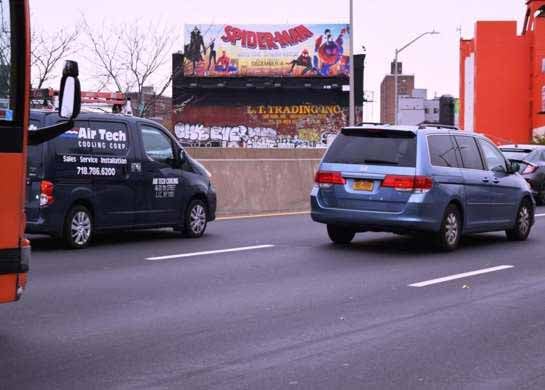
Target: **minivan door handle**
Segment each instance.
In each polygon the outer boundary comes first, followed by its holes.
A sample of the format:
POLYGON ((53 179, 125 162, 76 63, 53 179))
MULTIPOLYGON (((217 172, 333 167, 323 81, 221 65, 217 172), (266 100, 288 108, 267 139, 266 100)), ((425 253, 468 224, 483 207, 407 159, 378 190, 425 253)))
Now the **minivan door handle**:
POLYGON ((493 180, 494 185, 495 184, 499 184, 500 182, 500 180, 496 178, 494 179, 493 180))
POLYGON ((489 183, 490 181, 491 180, 487 177, 486 177, 482 179, 482 182, 485 183, 489 183))

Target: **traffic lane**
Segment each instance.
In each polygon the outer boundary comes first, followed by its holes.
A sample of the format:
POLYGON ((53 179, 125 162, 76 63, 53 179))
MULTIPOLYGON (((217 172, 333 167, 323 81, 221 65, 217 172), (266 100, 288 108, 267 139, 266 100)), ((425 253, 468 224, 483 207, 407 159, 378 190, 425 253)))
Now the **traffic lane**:
MULTIPOLYGON (((190 377, 208 384, 209 380, 225 380, 219 367, 232 367, 241 362, 261 359, 261 368, 280 363, 285 359, 281 351, 294 351, 295 359, 310 352, 310 348, 325 338, 334 338, 352 321, 371 329, 400 320, 421 310, 413 303, 422 300, 420 291, 407 292, 405 284, 387 280, 389 276, 371 272, 372 268, 382 269, 386 266, 413 268, 420 262, 427 264, 444 256, 418 247, 412 240, 369 234, 368 244, 374 249, 394 246, 410 248, 401 260, 387 254, 385 258, 361 257, 367 250, 363 243, 356 244, 356 248, 337 248, 325 243, 316 246, 282 247, 273 252, 205 258, 191 261, 156 263, 146 273, 129 269, 117 279, 109 281, 98 273, 81 277, 88 284, 80 289, 80 298, 61 285, 40 296, 26 296, 25 300, 35 301, 40 308, 50 307, 43 317, 34 319, 41 325, 29 331, 27 322, 13 314, 12 329, 25 329, 25 336, 46 346, 40 371, 38 354, 32 347, 13 350, 30 350, 36 377, 51 384, 69 386, 71 376, 46 379, 51 360, 57 359, 57 363, 81 374, 88 364, 104 374, 98 379, 84 374, 80 379, 82 384, 111 383, 152 383, 155 378, 162 378, 168 383, 185 383, 190 377), (77 349, 91 356, 91 362, 82 363, 72 357, 77 349), (423 260, 413 255, 423 253, 431 258, 423 260), (51 333, 57 335, 55 344, 50 342, 51 333), (103 361, 95 361, 94 356, 104 356, 103 361), (111 369, 113 363, 120 369, 114 373, 111 369), (157 363, 150 363, 148 356, 153 356, 157 363), (123 373, 118 381, 110 377, 123 373), (214 278, 223 267, 227 271, 214 278), (69 296, 59 298, 65 291, 69 296), (113 345, 120 350, 111 351, 113 345), (178 274, 171 274, 178 267, 178 274)), ((475 244, 460 251, 470 257, 476 246, 503 243, 501 235, 472 238, 475 244)), ((44 293, 44 289, 36 281, 32 291, 44 293)), ((431 294, 429 305, 436 300, 436 294, 431 294)), ((438 302, 440 309, 446 302, 438 302)))
MULTIPOLYGON (((131 266, 123 270, 110 268, 90 269, 85 265, 84 269, 72 264, 68 273, 63 269, 57 269, 53 278, 44 278, 40 270, 34 270, 31 287, 24 300, 32 299, 41 305, 51 304, 71 308, 77 315, 82 295, 91 295, 85 299, 97 310, 114 319, 120 310, 118 306, 129 305, 133 301, 162 302, 167 294, 196 302, 191 311, 204 311, 220 320, 226 313, 222 308, 232 312, 251 310, 263 302, 282 307, 283 302, 267 302, 268 295, 254 294, 257 299, 254 306, 240 305, 240 299, 234 299, 237 295, 252 294, 252 290, 264 289, 274 296, 282 296, 277 290, 290 291, 293 297, 317 296, 324 302, 332 298, 336 301, 339 291, 331 291, 321 286, 331 284, 349 292, 354 285, 363 295, 373 293, 383 295, 390 290, 395 291, 419 280, 511 262, 513 255, 522 249, 525 254, 524 269, 531 273, 533 263, 539 270, 540 246, 531 242, 518 244, 509 243, 500 235, 474 237, 456 254, 441 255, 409 238, 387 238, 380 236, 374 239, 362 240, 351 247, 338 248, 326 243, 315 246, 282 246, 263 252, 204 257, 180 261, 175 260, 151 264, 140 259, 138 266, 131 266), (391 256, 390 250, 404 256, 391 256), (308 284, 308 293, 300 287, 308 284), (222 302, 222 297, 229 297, 226 302, 222 302), (206 303, 200 304, 198 299, 203 299, 206 303), (508 247, 517 252, 508 252, 508 247), (59 298, 59 290, 64 294, 59 298), (229 302, 235 302, 234 308, 229 302)), ((495 280, 499 278, 512 278, 510 272, 503 275, 491 275, 472 280, 495 280)), ((94 262, 94 254, 85 252, 90 256, 84 261, 94 262)))
MULTIPOLYGON (((61 286, 66 292, 66 305, 75 304, 86 291, 100 297, 102 291, 110 291, 113 301, 129 296, 143 295, 160 299, 166 292, 188 298, 195 294, 215 296, 217 291, 238 289, 250 281, 256 283, 268 283, 272 273, 279 280, 290 283, 297 277, 300 284, 315 277, 319 282, 343 284, 346 280, 366 282, 369 289, 398 288, 423 280, 476 269, 512 263, 511 251, 525 251, 525 266, 535 263, 539 268, 540 244, 532 239, 524 244, 507 242, 502 234, 478 236, 466 239, 460 251, 452 254, 439 254, 425 242, 415 240, 409 237, 397 237, 392 235, 370 234, 360 235, 355 243, 348 247, 337 247, 329 243, 322 226, 305 220, 289 221, 290 230, 283 220, 268 221, 270 236, 276 236, 280 233, 288 235, 293 242, 286 241, 274 248, 255 251, 197 257, 188 259, 147 262, 144 257, 144 251, 138 248, 127 255, 129 262, 118 261, 123 249, 103 255, 104 248, 95 248, 46 257, 35 258, 30 288, 24 299, 37 292, 35 299, 45 303, 51 298, 59 295, 55 293, 61 286), (119 294, 117 286, 124 286, 123 294, 119 294), (302 233, 297 236, 294 226, 302 233), (312 231, 317 226, 320 231, 312 231)), ((156 243, 152 241, 153 253, 157 252, 156 243)), ((166 249, 162 254, 173 254, 171 250, 166 249)), ((226 225, 227 230, 232 231, 230 226, 226 225)))

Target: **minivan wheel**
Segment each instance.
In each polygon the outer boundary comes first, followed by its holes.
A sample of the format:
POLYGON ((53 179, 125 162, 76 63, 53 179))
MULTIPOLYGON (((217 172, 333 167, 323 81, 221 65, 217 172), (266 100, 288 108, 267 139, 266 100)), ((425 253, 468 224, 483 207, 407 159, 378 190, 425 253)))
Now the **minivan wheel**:
POLYGON ((355 236, 355 232, 344 227, 333 225, 327 225, 327 230, 329 237, 333 243, 338 244, 349 244, 353 240, 355 236))
POLYGON ((94 234, 92 217, 90 212, 85 206, 77 205, 72 207, 67 215, 64 230, 64 239, 68 247, 74 249, 81 249, 88 246, 94 234))
POLYGON ((523 200, 523 201, 518 210, 515 225, 513 228, 506 231, 506 234, 509 240, 514 241, 523 241, 527 239, 530 233, 532 225, 533 215, 533 208, 528 200, 523 200))
POLYGON ((191 201, 184 218, 184 227, 183 232, 186 237, 193 238, 198 238, 202 236, 205 232, 207 225, 208 220, 207 209, 206 205, 201 199, 195 199, 191 201))
POLYGON ((461 239, 462 229, 461 213, 456 205, 449 205, 446 210, 444 216, 437 239, 438 243, 440 249, 447 252, 456 250, 458 247, 461 239))

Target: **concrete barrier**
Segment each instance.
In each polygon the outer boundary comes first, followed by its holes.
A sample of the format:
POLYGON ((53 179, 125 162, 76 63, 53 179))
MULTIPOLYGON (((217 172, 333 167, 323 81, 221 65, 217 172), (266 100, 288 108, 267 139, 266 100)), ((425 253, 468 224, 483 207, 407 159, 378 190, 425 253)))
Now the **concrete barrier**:
POLYGON ((187 148, 188 153, 203 164, 212 174, 212 179, 218 195, 218 216, 248 215, 268 213, 309 211, 309 194, 313 185, 314 175, 320 160, 326 150, 322 149, 234 149, 212 148, 187 148))

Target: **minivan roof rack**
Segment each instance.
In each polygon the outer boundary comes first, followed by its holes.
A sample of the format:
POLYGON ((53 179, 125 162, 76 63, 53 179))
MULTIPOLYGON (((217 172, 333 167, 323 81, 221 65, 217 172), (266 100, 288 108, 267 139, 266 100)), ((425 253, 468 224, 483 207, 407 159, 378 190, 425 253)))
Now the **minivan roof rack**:
POLYGON ((423 122, 425 123, 421 123, 418 128, 421 129, 431 128, 444 129, 455 130, 459 130, 458 126, 440 124, 438 123, 427 123, 423 122))

